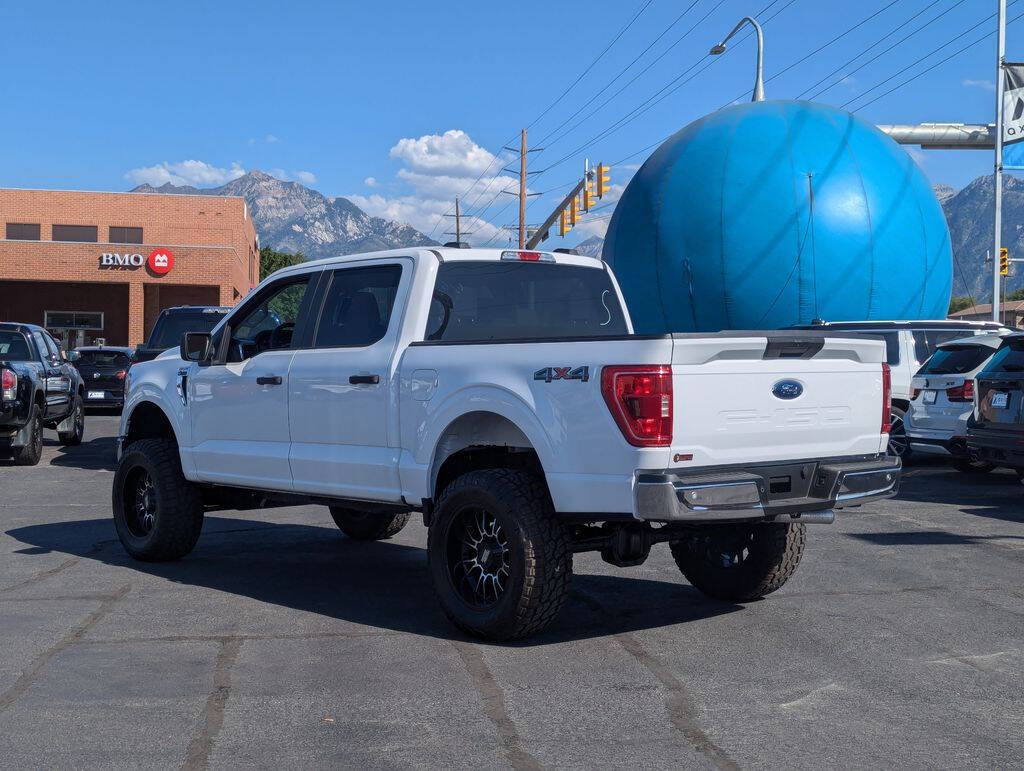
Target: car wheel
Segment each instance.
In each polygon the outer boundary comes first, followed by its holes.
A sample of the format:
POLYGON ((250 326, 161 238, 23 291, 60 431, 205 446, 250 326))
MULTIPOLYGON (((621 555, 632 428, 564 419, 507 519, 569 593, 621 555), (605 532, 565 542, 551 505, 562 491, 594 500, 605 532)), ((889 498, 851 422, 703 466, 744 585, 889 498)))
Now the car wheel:
POLYGON ((997 467, 993 464, 981 461, 973 461, 967 458, 957 458, 952 461, 953 468, 964 473, 971 473, 982 474, 991 472, 997 467))
POLYGON ((43 423, 41 411, 37 404, 33 404, 29 419, 28 430, 28 438, 24 446, 14 451, 13 458, 15 464, 22 466, 33 466, 38 464, 41 458, 43 443, 43 423))
POLYGON ((330 506, 330 513, 337 526, 345 535, 354 540, 382 540, 390 538, 402 530, 408 522, 411 516, 408 512, 392 514, 384 514, 362 511, 336 506, 330 506))
POLYGON ((688 581, 704 594, 717 599, 731 601, 748 601, 758 599, 778 589, 786 583, 798 567, 805 545, 805 525, 792 523, 731 523, 699 527, 687 538, 670 543, 671 553, 678 567, 688 581))
POLYGON ((898 457, 905 460, 910 456, 911 451, 905 428, 904 420, 905 412, 899 408, 895 407, 891 407, 889 441, 887 450, 888 454, 898 457))
POLYGON ((172 441, 164 439, 146 439, 131 444, 122 456, 115 471, 112 496, 115 529, 126 551, 135 558, 146 561, 165 561, 179 559, 191 551, 199 537, 203 522, 202 498, 197 487, 186 480, 182 474, 177 446, 172 441))
POLYGON ((60 443, 65 446, 75 446, 80 445, 84 436, 85 417, 84 406, 81 396, 79 394, 75 398, 70 418, 71 422, 70 431, 58 431, 58 439, 60 443))
POLYGON ((441 494, 428 532, 428 565, 433 587, 445 614, 457 627, 474 636, 497 641, 524 637, 538 632, 548 626, 557 615, 567 595, 572 568, 572 555, 567 528, 556 519, 544 484, 534 476, 519 470, 490 469, 470 472, 454 480, 441 494))

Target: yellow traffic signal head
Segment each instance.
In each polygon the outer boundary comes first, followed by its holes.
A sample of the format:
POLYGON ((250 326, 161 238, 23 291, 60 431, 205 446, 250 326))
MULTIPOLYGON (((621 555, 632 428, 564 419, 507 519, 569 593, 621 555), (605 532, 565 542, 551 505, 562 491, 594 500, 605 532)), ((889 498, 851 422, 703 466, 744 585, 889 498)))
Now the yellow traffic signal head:
POLYGON ((559 233, 560 237, 564 237, 571 228, 568 228, 567 225, 566 210, 564 209, 560 212, 559 221, 559 233))
POLYGON ((578 197, 573 197, 571 201, 570 208, 570 223, 573 227, 577 223, 578 201, 578 197))
POLYGON ((1000 275, 1009 275, 1009 263, 1008 248, 1003 246, 1000 250, 1000 275))
POLYGON ((596 171, 597 193, 598 199, 602 198, 610 185, 610 167, 608 167, 603 164, 598 164, 596 171))

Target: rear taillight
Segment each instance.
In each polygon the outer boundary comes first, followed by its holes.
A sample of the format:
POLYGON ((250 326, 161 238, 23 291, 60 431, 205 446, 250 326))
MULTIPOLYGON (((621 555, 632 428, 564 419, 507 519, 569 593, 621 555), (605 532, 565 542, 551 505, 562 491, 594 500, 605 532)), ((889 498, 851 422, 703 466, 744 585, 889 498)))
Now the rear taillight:
POLYGON ((612 415, 627 441, 633 446, 667 446, 671 444, 673 427, 672 414, 673 405, 672 374, 670 366, 635 365, 631 366, 608 366, 603 368, 601 381, 602 393, 612 415))
POLYGON ((7 401, 12 401, 16 398, 17 380, 17 376, 12 370, 4 368, 0 372, 0 399, 7 401))
POLYGON ((921 389, 915 388, 911 390, 911 399, 912 401, 917 399, 921 392, 921 389))
POLYGON ((124 370, 120 370, 115 373, 115 377, 120 380, 124 379, 128 371, 124 370))
POLYGON ((882 402, 881 434, 889 434, 891 427, 891 374, 889 365, 886 363, 882 363, 882 402))
POLYGON ((974 380, 965 380, 961 386, 946 389, 946 393, 947 399, 951 402, 973 402, 974 398, 974 380))

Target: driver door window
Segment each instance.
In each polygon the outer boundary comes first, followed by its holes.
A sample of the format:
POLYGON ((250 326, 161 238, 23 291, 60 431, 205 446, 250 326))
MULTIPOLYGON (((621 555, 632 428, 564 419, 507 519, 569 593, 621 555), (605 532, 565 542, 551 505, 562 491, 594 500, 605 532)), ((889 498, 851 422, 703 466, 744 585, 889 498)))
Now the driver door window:
POLYGON ((296 326, 309 284, 309 274, 290 281, 284 278, 281 283, 270 288, 269 292, 257 299, 254 306, 243 311, 239 320, 231 324, 231 339, 226 361, 233 362, 244 361, 268 350, 287 350, 298 346, 298 338, 295 333, 296 326))

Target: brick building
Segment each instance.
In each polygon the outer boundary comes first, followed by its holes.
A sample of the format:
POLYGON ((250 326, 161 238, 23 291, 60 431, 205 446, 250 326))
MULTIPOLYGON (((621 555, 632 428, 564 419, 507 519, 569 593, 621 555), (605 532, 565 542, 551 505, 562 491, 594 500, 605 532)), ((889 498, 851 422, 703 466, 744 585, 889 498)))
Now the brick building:
POLYGON ((239 197, 0 189, 0 321, 22 321, 46 326, 70 348, 104 338, 109 345, 135 345, 145 340, 161 309, 176 305, 233 305, 259 282, 258 240, 245 200, 239 197))

